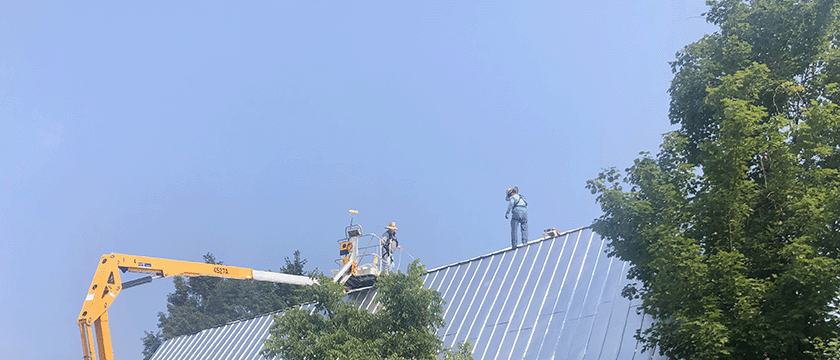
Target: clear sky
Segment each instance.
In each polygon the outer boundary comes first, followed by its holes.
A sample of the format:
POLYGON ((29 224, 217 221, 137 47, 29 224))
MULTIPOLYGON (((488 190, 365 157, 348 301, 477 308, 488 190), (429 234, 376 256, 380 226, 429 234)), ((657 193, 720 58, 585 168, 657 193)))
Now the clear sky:
MULTIPOLYGON (((351 208, 366 232, 381 233, 391 220, 397 223, 404 267, 412 255, 433 268, 509 247, 509 223, 505 218, 504 189, 517 185, 528 200, 531 240, 540 237, 544 228, 571 229, 587 226, 601 213, 584 184, 605 167, 627 168, 640 151, 656 152, 663 133, 672 129, 667 118, 670 65, 680 48, 716 30, 702 19, 705 1, 537 1, 525 3, 432 0, 417 2, 188 1, 76 2, 7 1, 0 3, 0 285, 5 300, 0 308, 0 359, 81 359, 81 347, 76 320, 100 255, 111 252, 199 261, 207 251, 231 265, 276 270, 298 248, 312 269, 332 270, 351 208)), ((165 295, 173 290, 171 280, 165 279, 124 291, 109 312, 116 356, 121 360, 141 359, 143 330, 156 330, 157 312, 165 309, 165 295)))

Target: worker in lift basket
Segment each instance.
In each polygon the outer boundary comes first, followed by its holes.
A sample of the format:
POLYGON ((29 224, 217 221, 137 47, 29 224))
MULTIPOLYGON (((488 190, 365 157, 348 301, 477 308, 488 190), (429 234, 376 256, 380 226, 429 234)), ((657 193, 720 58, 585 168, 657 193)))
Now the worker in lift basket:
POLYGON ((507 188, 505 200, 509 202, 505 216, 506 220, 512 212, 511 225, 511 240, 512 248, 515 248, 517 243, 517 235, 516 228, 518 224, 521 229, 521 241, 523 245, 528 242, 527 203, 524 197, 518 193, 518 187, 514 186, 513 188, 507 188))
POLYGON ((395 222, 392 222, 386 227, 387 231, 383 235, 381 240, 382 252, 383 270, 390 272, 394 272, 394 262, 393 255, 396 249, 401 249, 401 246, 399 246, 396 234, 397 227, 395 226, 395 222))

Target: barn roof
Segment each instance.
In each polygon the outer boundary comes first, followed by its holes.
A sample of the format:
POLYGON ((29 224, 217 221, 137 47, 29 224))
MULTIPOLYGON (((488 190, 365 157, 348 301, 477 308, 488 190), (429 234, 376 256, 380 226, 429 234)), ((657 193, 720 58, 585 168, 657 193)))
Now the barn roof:
MULTIPOLYGON (((641 345, 634 337, 636 330, 645 327, 651 318, 637 312, 640 303, 621 297, 621 290, 627 283, 628 264, 605 254, 605 241, 587 227, 563 233, 559 236, 534 240, 515 249, 507 249, 431 270, 424 276, 424 286, 438 290, 446 302, 443 314, 447 324, 437 332, 447 348, 468 339, 474 347, 473 357, 479 359, 661 359, 654 352, 641 352, 641 345)), ((267 315, 168 340, 156 352, 151 360, 233 359, 240 360, 266 360, 259 355, 273 317, 267 315)), ((347 297, 359 306, 375 312, 377 305, 375 288, 370 288, 351 293, 347 297)))

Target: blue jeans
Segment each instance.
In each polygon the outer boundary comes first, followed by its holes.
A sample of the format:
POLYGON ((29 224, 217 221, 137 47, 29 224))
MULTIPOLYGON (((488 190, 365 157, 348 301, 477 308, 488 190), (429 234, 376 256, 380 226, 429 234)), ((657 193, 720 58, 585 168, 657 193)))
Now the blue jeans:
POLYGON ((524 245, 528 240, 528 230, 527 209, 523 207, 516 207, 512 210, 511 223, 511 239, 512 247, 516 247, 517 238, 516 226, 518 223, 521 230, 522 239, 521 240, 524 245))

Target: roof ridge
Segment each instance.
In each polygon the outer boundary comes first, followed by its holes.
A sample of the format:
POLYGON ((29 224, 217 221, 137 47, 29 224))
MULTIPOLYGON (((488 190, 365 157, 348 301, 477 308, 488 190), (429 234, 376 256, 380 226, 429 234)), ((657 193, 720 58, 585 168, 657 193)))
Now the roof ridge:
MULTIPOLYGON (((463 260, 452 264, 441 266, 426 271, 426 275, 427 274, 438 271, 451 267, 467 263, 478 260, 501 253, 514 250, 513 248, 505 248, 493 252, 466 260, 463 260)), ((555 237, 545 238, 545 237, 532 240, 524 244, 516 247, 528 246, 544 241, 567 235, 576 232, 586 229, 591 227, 589 226, 579 228, 565 231, 561 233, 555 237)))

